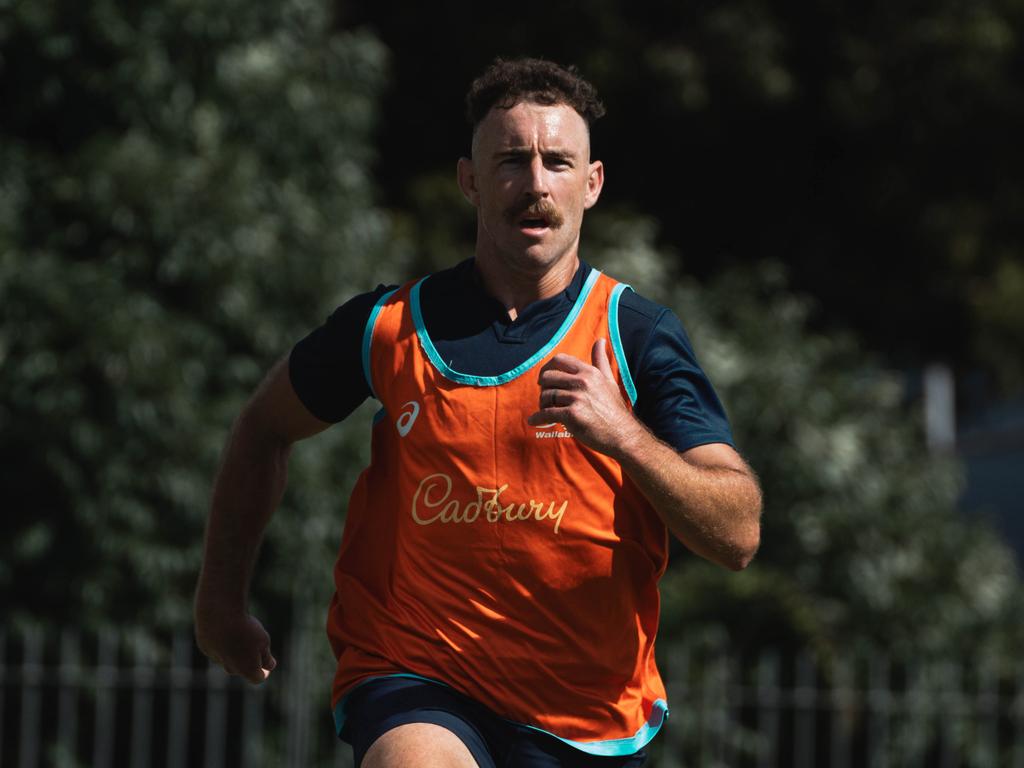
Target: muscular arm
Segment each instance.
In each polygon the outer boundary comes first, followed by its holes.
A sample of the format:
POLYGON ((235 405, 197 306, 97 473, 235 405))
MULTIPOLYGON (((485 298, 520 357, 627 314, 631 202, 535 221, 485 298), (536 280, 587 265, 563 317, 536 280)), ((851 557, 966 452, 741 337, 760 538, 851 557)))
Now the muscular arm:
POLYGON ((269 637, 259 622, 247 613, 249 583, 264 529, 280 501, 286 485, 288 459, 292 443, 330 426, 310 414, 294 392, 289 377, 287 359, 276 363, 242 411, 232 429, 215 482, 204 545, 203 561, 196 592, 194 610, 197 642, 204 653, 233 674, 239 674, 254 683, 264 680, 276 663, 270 652, 269 637))
POLYGON ((682 453, 658 440, 638 421, 639 429, 609 451, 649 500, 673 534, 697 555, 734 570, 739 570, 749 565, 759 545, 760 533, 761 492, 754 474, 732 447, 720 443, 699 446, 682 453))
POLYGON ((540 371, 540 410, 529 418, 531 423, 563 422, 583 443, 617 460, 651 503, 670 531, 696 554, 736 571, 749 564, 760 543, 761 494, 756 478, 744 461, 730 446, 720 443, 699 446, 681 453, 656 438, 631 413, 622 398, 608 362, 605 340, 600 340, 594 344, 591 365, 567 355, 557 355, 540 371))

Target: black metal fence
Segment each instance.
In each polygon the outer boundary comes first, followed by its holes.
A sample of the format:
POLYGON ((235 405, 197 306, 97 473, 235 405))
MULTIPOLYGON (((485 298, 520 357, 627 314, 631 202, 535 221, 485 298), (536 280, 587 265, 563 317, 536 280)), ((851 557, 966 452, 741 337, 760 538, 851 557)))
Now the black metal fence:
MULTIPOLYGON (((51 631, 35 628, 0 635, 0 767, 72 766, 149 768, 298 766, 351 766, 351 750, 334 738, 328 700, 332 661, 321 630, 294 631, 282 646, 281 664, 266 684, 253 687, 205 663, 187 631, 162 640, 132 629, 86 636, 71 630, 51 631)), ((890 659, 882 653, 820 662, 807 652, 788 657, 768 649, 751 659, 705 643, 665 645, 660 654, 673 713, 650 749, 652 768, 820 768, 932 768, 1024 768, 1024 662, 987 658, 926 662, 890 659)))

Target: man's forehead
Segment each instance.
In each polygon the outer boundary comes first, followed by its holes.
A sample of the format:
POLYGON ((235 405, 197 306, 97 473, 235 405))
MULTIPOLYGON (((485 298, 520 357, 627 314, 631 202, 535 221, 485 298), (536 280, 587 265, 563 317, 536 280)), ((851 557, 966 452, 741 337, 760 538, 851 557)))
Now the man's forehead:
POLYGON ((474 135, 474 148, 484 141, 489 148, 508 149, 533 146, 536 141, 549 144, 554 148, 586 151, 589 146, 589 132, 585 121, 571 106, 564 104, 545 105, 527 101, 521 101, 506 109, 500 106, 493 107, 478 127, 474 135))

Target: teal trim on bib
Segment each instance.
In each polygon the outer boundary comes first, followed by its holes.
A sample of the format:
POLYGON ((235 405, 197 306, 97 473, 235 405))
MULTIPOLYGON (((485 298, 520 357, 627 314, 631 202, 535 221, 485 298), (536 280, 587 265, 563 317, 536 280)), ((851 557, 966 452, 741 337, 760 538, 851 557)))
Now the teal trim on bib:
POLYGON ((620 335, 618 317, 619 303, 622 292, 626 289, 632 290, 631 286, 619 282, 612 291, 609 304, 609 326, 612 346, 622 380, 631 404, 635 405, 637 397, 637 392, 627 362, 620 335))
MULTIPOLYGON (((656 736, 669 714, 667 703, 664 699, 657 699, 653 704, 649 718, 632 737, 590 742, 582 742, 566 739, 540 728, 507 720, 506 722, 550 736, 576 749, 591 755, 612 757, 631 755, 644 747, 656 736)), ((450 688, 445 682, 411 673, 394 673, 366 678, 353 688, 340 699, 333 712, 336 731, 340 735, 346 720, 345 706, 350 696, 360 687, 375 680, 391 678, 410 678, 450 688)))
POLYGON ((564 743, 588 754, 597 756, 614 757, 631 755, 646 746, 654 737, 658 733, 669 713, 667 702, 663 699, 658 699, 653 703, 651 712, 647 720, 632 737, 592 742, 582 742, 565 739, 545 730, 532 726, 526 725, 526 727, 553 737, 564 743))
POLYGON ((394 289, 381 296, 372 309, 366 324, 364 331, 362 343, 362 362, 364 375, 370 391, 374 398, 379 399, 374 389, 371 374, 371 368, 370 355, 373 331, 375 324, 384 304, 398 289, 394 289))
POLYGON ((501 385, 513 380, 526 372, 547 355, 557 346, 568 332, 580 313, 600 274, 599 270, 592 269, 568 315, 550 341, 528 359, 512 370, 497 376, 475 376, 456 371, 448 366, 441 357, 434 346, 425 327, 420 304, 420 287, 426 278, 421 279, 412 288, 410 300, 413 318, 417 334, 424 352, 437 370, 446 378, 458 383, 481 387, 501 385))

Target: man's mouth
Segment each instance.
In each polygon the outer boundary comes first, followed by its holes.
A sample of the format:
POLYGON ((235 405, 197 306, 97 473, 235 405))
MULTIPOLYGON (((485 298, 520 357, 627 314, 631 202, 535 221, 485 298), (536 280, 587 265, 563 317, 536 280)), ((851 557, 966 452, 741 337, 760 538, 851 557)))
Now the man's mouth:
POLYGON ((550 201, 542 200, 511 212, 509 217, 514 225, 525 234, 533 236, 540 236, 549 230, 558 228, 562 223, 562 218, 557 208, 550 201))
POLYGON ((525 218, 520 219, 519 224, 520 229, 530 232, 538 232, 549 228, 549 224, 546 218, 525 217, 525 218))

